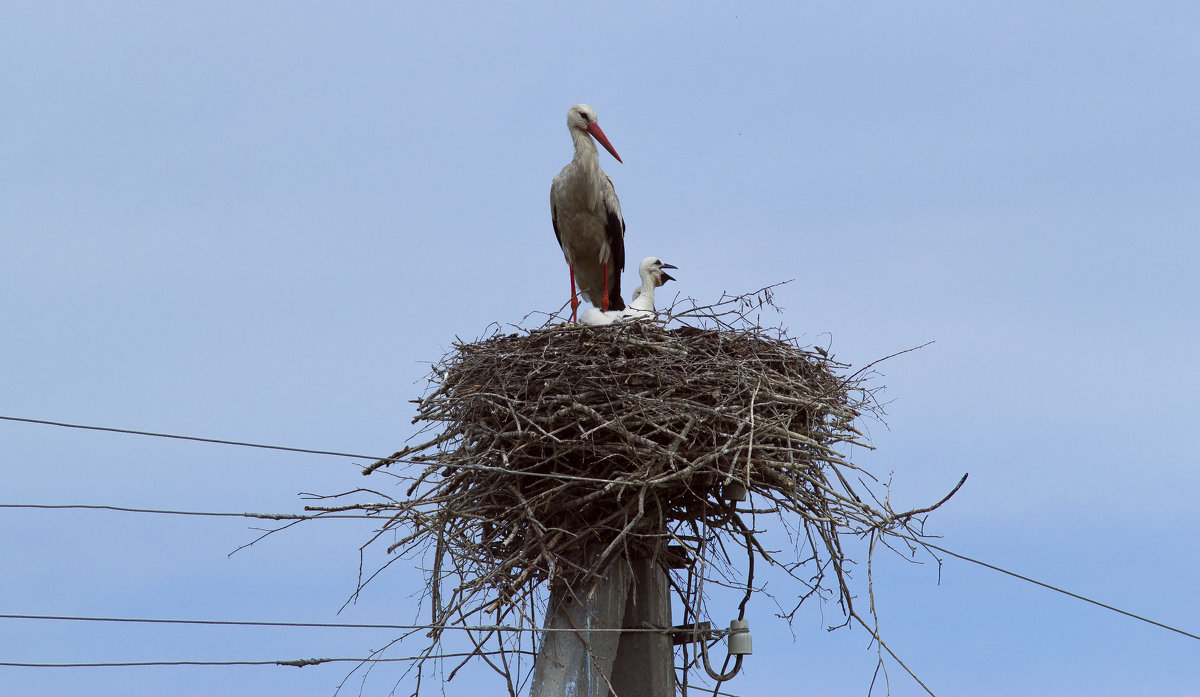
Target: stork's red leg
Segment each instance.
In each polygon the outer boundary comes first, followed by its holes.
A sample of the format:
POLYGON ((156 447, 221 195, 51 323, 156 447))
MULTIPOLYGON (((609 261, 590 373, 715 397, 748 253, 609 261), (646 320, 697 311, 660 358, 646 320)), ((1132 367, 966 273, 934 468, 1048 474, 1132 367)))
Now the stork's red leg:
POLYGON ((608 285, 607 278, 607 263, 602 264, 603 280, 603 295, 601 301, 601 310, 606 313, 609 309, 608 285))
POLYGON ((569 264, 571 291, 570 300, 572 311, 572 322, 578 324, 577 313, 577 308, 579 304, 577 297, 573 266, 569 264))

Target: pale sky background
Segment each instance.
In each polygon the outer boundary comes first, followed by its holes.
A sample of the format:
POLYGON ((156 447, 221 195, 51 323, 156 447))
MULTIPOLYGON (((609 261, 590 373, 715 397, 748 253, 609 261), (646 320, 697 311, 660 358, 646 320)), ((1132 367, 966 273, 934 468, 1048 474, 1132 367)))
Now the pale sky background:
MULTIPOLYGON (((427 367, 455 341, 564 303, 568 276, 548 218, 549 181, 572 155, 564 114, 577 101, 591 104, 625 165, 603 156, 628 220, 626 288, 635 286, 636 260, 652 253, 680 267, 673 290, 704 300, 794 278, 777 296, 789 331, 857 365, 934 339, 934 345, 883 364, 888 423, 867 422, 876 452, 854 452, 855 462, 894 482, 896 507, 932 503, 969 471, 967 486, 929 522, 944 546, 1198 634, 1196 444, 1200 196, 1200 5, 1179 2, 829 3, 437 3, 7 2, 0 9, 0 415, 383 455, 402 445, 427 367)), ((257 534, 248 520, 0 509, 0 613, 289 621, 411 623, 423 578, 411 565, 396 568, 343 613, 369 527, 360 521, 313 522, 226 557, 257 534)), ((884 557, 875 570, 882 629, 892 646, 938 695, 1200 695, 1200 643, 954 559, 918 567, 884 557)), ((0 422, 0 503, 109 505, 207 511, 296 512, 302 492, 334 493, 364 485, 351 460, 0 422)), ((0 620, 0 662, 263 660, 366 655, 395 632, 120 625, 0 620)), ((838 608, 810 605, 790 632, 765 599, 748 608, 756 652, 727 689, 738 694, 865 695, 876 657, 861 628, 826 632, 838 608)), ((0 669, 0 695, 331 695, 348 665, 310 667, 0 669)), ((497 694, 502 686, 481 668, 447 684, 446 695, 497 694)), ((362 694, 387 695, 404 669, 396 663, 375 668, 362 694)), ((892 664, 892 695, 918 695, 921 689, 892 664)))

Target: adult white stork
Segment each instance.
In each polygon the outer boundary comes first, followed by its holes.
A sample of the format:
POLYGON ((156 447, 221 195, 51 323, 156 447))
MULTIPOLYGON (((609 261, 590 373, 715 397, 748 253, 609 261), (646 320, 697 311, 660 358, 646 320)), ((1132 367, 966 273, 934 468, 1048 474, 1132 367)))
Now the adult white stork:
POLYGON ((593 137, 620 163, 621 159, 598 125, 595 111, 586 104, 578 104, 568 110, 567 123, 574 145, 574 157, 553 180, 550 195, 552 220, 556 236, 570 270, 572 320, 577 321, 578 300, 576 293, 577 280, 580 294, 603 311, 624 309, 625 305, 620 295, 620 274, 624 267, 625 255, 623 239, 625 227, 618 199, 610 177, 600 166, 593 137))
POLYGON ((581 324, 594 326, 611 324, 616 321, 650 318, 656 317, 654 301, 654 288, 664 285, 667 281, 676 280, 662 269, 677 269, 674 265, 667 264, 655 257, 647 257, 640 263, 639 272, 642 283, 633 293, 630 303, 624 310, 602 311, 592 307, 580 317, 581 324))

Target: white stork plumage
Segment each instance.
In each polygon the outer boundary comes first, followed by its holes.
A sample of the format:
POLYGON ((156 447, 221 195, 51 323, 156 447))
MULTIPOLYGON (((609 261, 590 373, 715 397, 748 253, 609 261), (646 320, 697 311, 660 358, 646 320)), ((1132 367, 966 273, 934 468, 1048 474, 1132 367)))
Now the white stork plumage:
POLYGON ((639 266, 639 273, 642 283, 634 292, 626 309, 605 311, 592 308, 586 311, 580 318, 581 323, 587 325, 606 325, 617 321, 657 317, 654 302, 654 288, 664 285, 667 281, 676 280, 662 269, 677 269, 674 265, 667 264, 655 257, 646 257, 639 266))
POLYGON ((576 294, 576 284, 583 296, 603 311, 625 309, 625 304, 620 295, 620 274, 624 267, 625 255, 623 239, 625 227, 619 202, 610 177, 600 166, 593 137, 620 163, 621 159, 598 125, 595 111, 586 104, 577 104, 568 110, 567 123, 574 145, 574 157, 553 180, 550 195, 552 220, 556 236, 570 270, 572 320, 577 321, 578 300, 576 294))

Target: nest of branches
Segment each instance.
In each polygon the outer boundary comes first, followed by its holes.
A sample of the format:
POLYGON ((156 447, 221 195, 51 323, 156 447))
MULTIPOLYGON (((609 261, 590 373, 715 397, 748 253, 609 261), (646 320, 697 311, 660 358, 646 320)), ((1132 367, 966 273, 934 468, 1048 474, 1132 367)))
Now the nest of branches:
MULTIPOLYGON (((430 389, 419 401, 415 422, 425 425, 426 439, 368 467, 364 475, 402 462, 411 480, 403 497, 320 510, 364 509, 392 516, 382 531, 399 530, 389 553, 426 553, 434 628, 485 618, 534 626, 532 597, 545 580, 584 590, 617 558, 680 556, 693 562, 710 556, 709 568, 729 567, 728 542, 746 550, 752 572, 755 558, 782 569, 805 586, 793 597, 834 596, 853 614, 841 536, 909 533, 912 518, 937 506, 897 513, 870 488, 876 480, 846 458, 850 446, 868 447, 856 424, 862 415, 880 411, 866 369, 854 372, 819 348, 804 348, 781 329, 764 330, 750 314, 771 303, 770 288, 752 295, 722 298, 717 304, 664 312, 666 322, 635 321, 596 327, 554 325, 457 344, 433 369, 430 389), (752 516, 776 514, 796 541, 797 557, 779 559, 756 540, 752 516), (739 488, 749 493, 747 505, 733 503, 739 488)), ((699 617, 694 583, 675 583, 689 613, 699 617)), ((484 656, 483 642, 474 638, 476 653, 484 656)), ((752 579, 741 578, 749 596, 752 579)))
POLYGON ((836 449, 861 437, 853 424, 862 407, 860 386, 838 375, 830 359, 757 334, 685 327, 669 330, 648 321, 595 327, 560 326, 458 345, 442 367, 442 383, 420 402, 417 419, 444 425, 436 439, 397 456, 432 465, 408 494, 430 484, 421 495, 437 507, 431 522, 423 512, 410 522, 481 565, 479 579, 507 597, 556 573, 589 575, 605 567, 614 554, 656 555, 670 521, 697 517, 716 503, 721 489, 735 482, 822 527, 861 513, 829 493, 837 485, 839 468, 853 468, 836 449))

